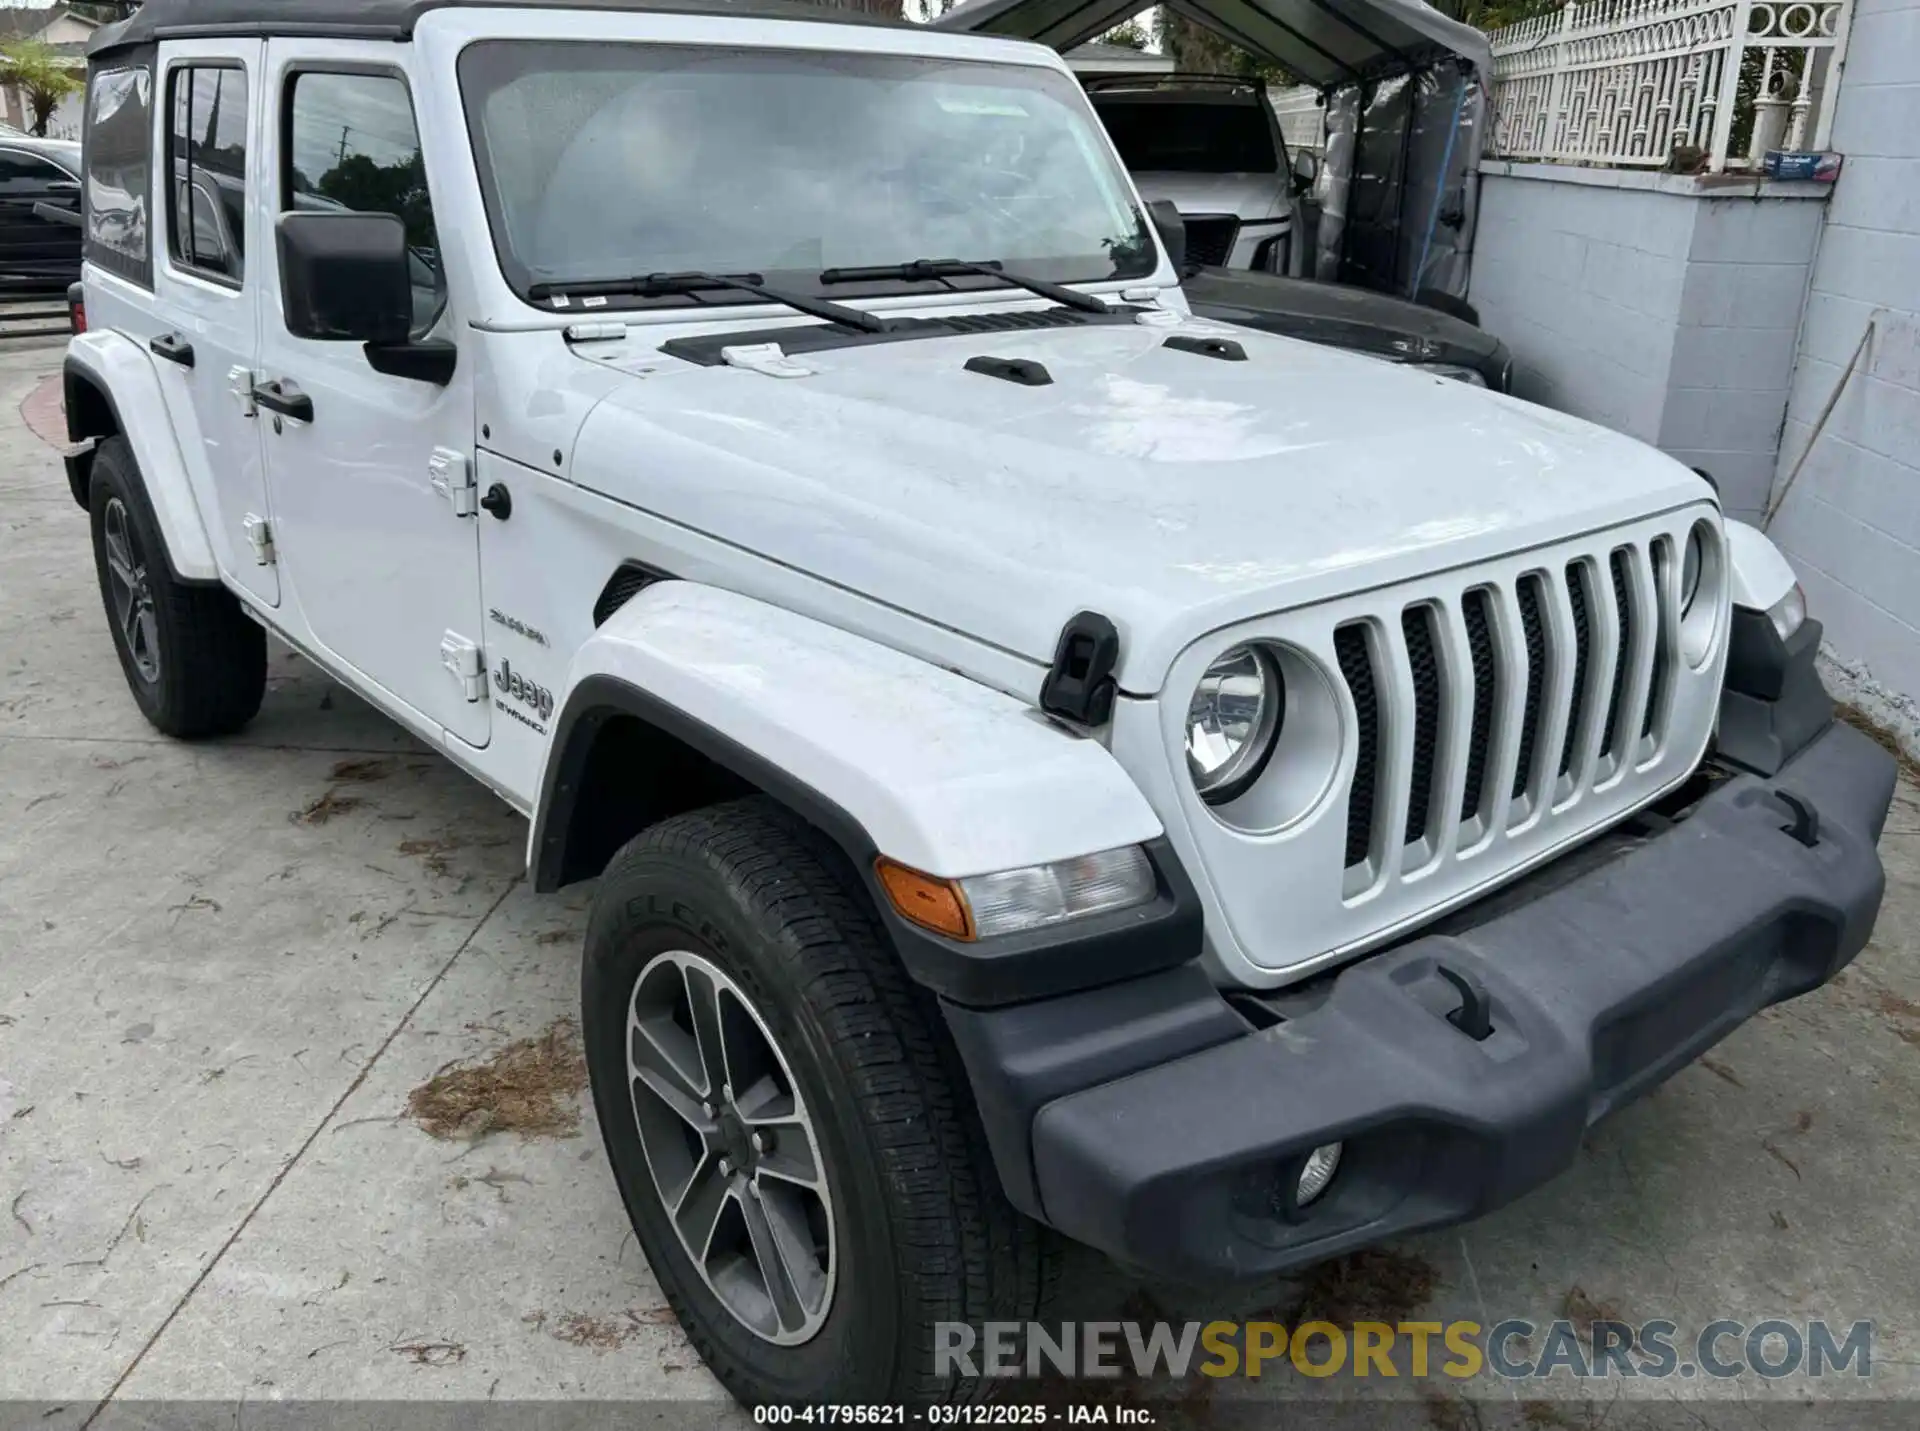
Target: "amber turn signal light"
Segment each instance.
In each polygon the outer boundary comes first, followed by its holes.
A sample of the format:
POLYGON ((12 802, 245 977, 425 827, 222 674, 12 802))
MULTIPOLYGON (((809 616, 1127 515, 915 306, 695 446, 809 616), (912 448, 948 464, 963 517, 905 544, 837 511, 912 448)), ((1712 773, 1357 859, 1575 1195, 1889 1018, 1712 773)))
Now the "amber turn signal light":
POLYGON ((895 910, 909 921, 956 940, 971 941, 976 935, 968 906, 955 882, 931 876, 881 856, 876 862, 877 876, 895 910))

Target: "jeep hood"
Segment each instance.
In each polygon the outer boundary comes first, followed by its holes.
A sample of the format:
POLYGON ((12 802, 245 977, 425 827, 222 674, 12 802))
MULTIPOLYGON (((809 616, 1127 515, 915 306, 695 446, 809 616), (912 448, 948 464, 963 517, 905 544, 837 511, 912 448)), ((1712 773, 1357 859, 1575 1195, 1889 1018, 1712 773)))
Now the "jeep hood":
POLYGON ((1702 480, 1656 450, 1584 422, 1462 384, 1293 340, 1190 319, 1178 328, 1106 324, 857 344, 801 354, 806 376, 778 377, 733 366, 700 366, 664 355, 642 328, 623 342, 579 345, 576 354, 629 373, 586 417, 571 465, 575 480, 618 500, 1045 666, 1069 617, 1093 609, 1114 620, 1122 639, 1120 686, 1138 695, 1156 691, 1175 655, 1199 635, 1241 620, 1556 540, 1708 496, 1702 480), (978 355, 1041 363, 1052 381, 1033 387, 965 368, 978 355), (1176 335, 1231 337, 1246 353, 1238 362, 1165 346, 1176 335))

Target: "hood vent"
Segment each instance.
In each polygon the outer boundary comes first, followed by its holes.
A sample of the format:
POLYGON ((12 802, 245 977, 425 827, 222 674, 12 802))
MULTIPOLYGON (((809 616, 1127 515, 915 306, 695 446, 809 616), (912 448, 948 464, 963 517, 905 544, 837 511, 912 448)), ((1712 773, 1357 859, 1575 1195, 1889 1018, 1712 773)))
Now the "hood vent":
POLYGON ((1247 360, 1246 352, 1239 342, 1229 339, 1191 335, 1173 335, 1164 340, 1163 347, 1221 360, 1238 362, 1247 360))
POLYGON ((987 356, 976 356, 963 364, 966 370, 1021 385, 1033 387, 1049 385, 1054 381, 1043 363, 1029 359, 1012 359, 987 356))

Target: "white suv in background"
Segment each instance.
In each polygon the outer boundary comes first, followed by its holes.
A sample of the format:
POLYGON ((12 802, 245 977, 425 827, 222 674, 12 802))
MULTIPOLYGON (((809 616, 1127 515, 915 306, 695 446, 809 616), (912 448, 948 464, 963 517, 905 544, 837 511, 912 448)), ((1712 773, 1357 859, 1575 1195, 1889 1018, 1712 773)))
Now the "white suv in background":
POLYGON ((1177 74, 1150 77, 1120 76, 1088 79, 1085 86, 1100 118, 1145 199, 1172 201, 1185 222, 1188 261, 1203 266, 1288 273, 1295 197, 1301 185, 1290 168, 1283 138, 1262 81, 1248 77, 1177 74))

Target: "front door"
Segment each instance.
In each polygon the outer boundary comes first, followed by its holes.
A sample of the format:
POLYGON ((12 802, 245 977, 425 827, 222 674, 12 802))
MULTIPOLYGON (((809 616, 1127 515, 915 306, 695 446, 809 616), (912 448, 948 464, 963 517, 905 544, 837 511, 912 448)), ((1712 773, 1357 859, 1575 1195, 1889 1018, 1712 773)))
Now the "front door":
MULTIPOLYGON (((476 518, 449 497, 447 474, 470 470, 474 422, 470 362, 461 361, 447 386, 376 373, 359 344, 294 338, 286 329, 274 265, 271 297, 263 300, 259 390, 275 540, 284 585, 315 644, 399 702, 468 746, 484 746, 489 734, 476 518)), ((278 176, 271 212, 307 209, 396 212, 406 224, 415 272, 415 338, 459 336, 447 299, 431 196, 407 76, 390 59, 395 47, 316 39, 275 39, 266 46, 273 120, 266 127, 267 172, 278 176)))
POLYGON ((268 606, 280 603, 260 430, 251 397, 252 371, 258 355, 260 295, 272 263, 269 231, 249 232, 248 185, 261 171, 259 81, 264 50, 260 40, 209 40, 163 46, 157 92, 160 117, 154 166, 162 220, 155 240, 154 300, 132 335, 149 349, 196 490, 213 494, 215 511, 204 513, 222 570, 268 606))

